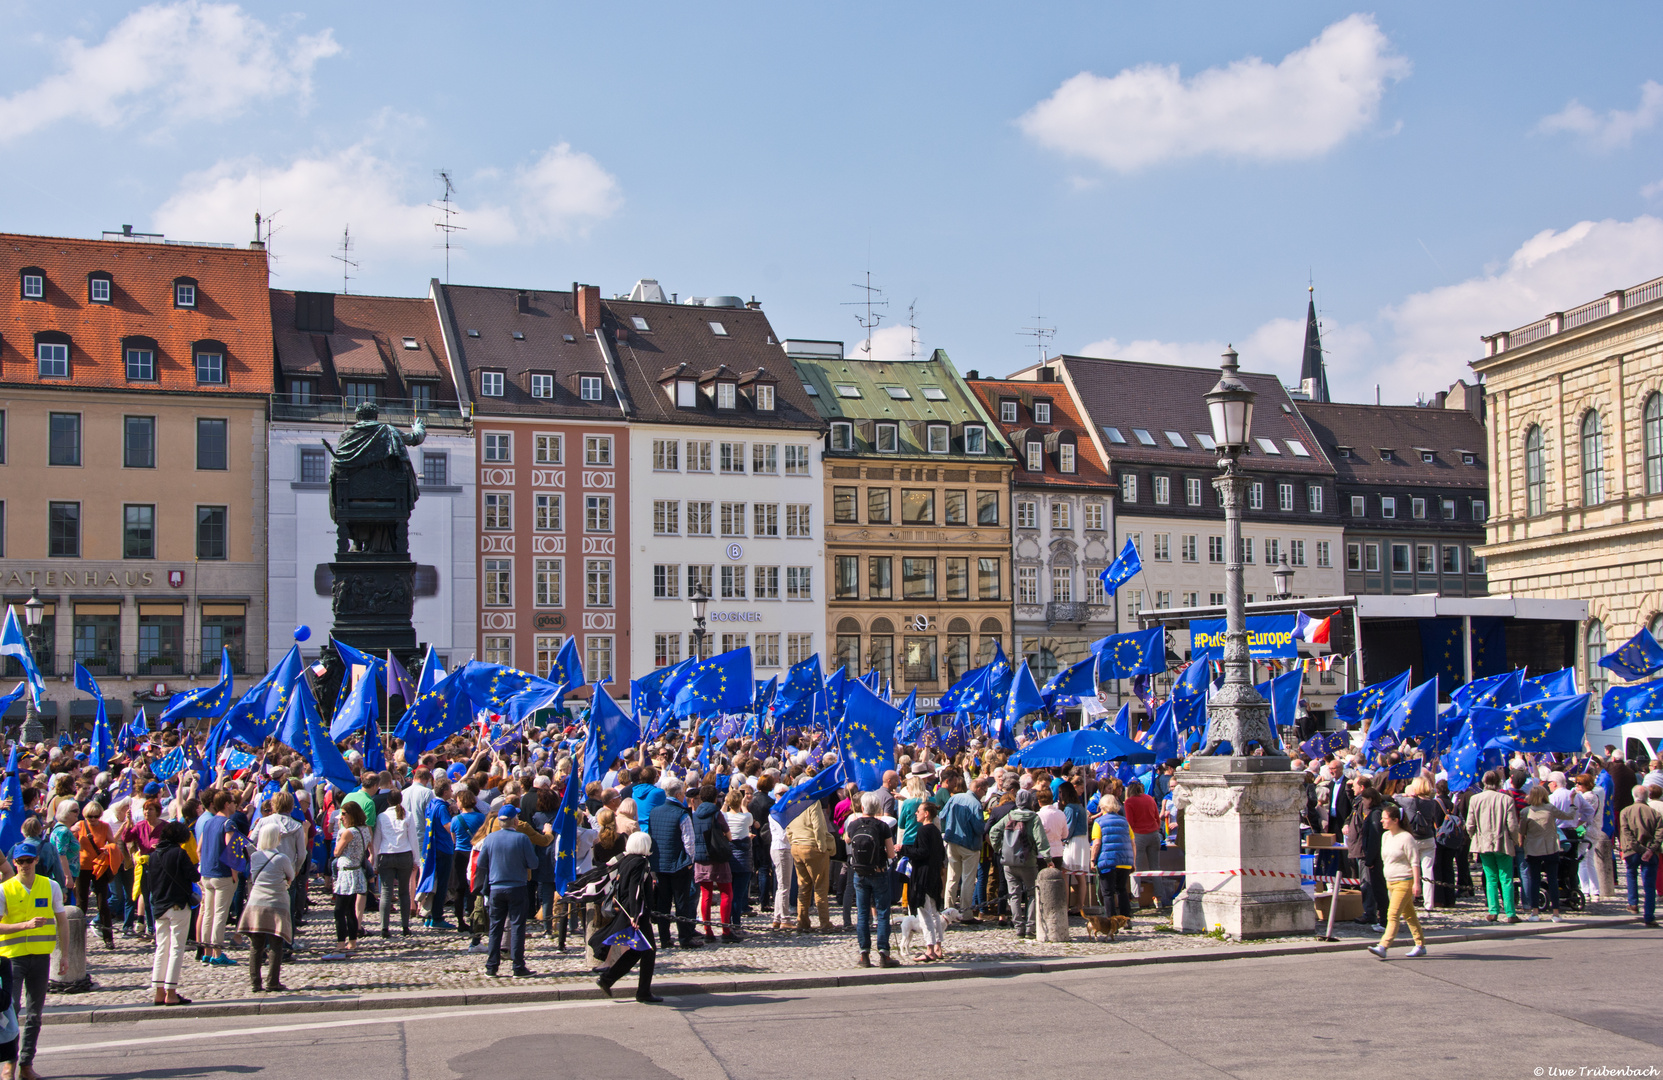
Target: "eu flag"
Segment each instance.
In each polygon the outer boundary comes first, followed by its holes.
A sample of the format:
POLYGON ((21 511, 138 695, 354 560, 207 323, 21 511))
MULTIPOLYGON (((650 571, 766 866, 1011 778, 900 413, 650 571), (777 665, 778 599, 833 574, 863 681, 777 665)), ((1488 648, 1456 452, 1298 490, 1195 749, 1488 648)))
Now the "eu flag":
POLYGON ((22 796, 18 773, 18 741, 12 742, 4 783, 0 788, 0 800, 6 801, 7 808, 0 817, 0 853, 10 853, 13 847, 23 839, 21 826, 29 813, 22 796))
POLYGON ((1412 780, 1420 774, 1425 765, 1424 759, 1416 757, 1400 762, 1389 767, 1385 772, 1385 779, 1403 781, 1412 780))
POLYGON ((1099 576, 1107 595, 1113 596, 1119 588, 1142 570, 1140 555, 1132 539, 1128 537, 1119 555, 1099 576))
POLYGON ((1663 719, 1663 680, 1659 680, 1625 687, 1612 686, 1604 693, 1601 704, 1601 728, 1607 731, 1623 725, 1663 719))
POLYGON ((1024 716, 1044 708, 1045 702, 1028 666, 1027 661, 1023 660, 1015 671, 1007 696, 1006 704, 997 727, 998 745, 1007 750, 1016 748, 1015 730, 1017 722, 1024 716))
MULTIPOLYGON (((1297 665, 1294 669, 1258 685, 1256 689, 1271 705, 1270 722, 1274 734, 1279 728, 1295 726, 1299 699, 1302 691, 1303 669, 1297 665)), ((1179 700, 1175 689, 1173 696, 1174 704, 1179 700)))
POLYGON ((698 664, 693 675, 677 695, 673 706, 678 717, 718 715, 725 712, 743 711, 752 707, 755 689, 751 648, 747 646, 719 654, 698 664))
POLYGON ((362 743, 363 767, 372 771, 380 772, 388 767, 382 739, 379 719, 372 719, 363 726, 364 732, 362 743))
POLYGON ((583 762, 582 782, 584 786, 603 778, 609 765, 627 749, 640 741, 641 731, 639 724, 623 712, 601 684, 597 684, 591 704, 583 762))
POLYGON ((843 720, 837 729, 837 744, 845 775, 856 783, 862 791, 874 791, 881 787, 884 772, 894 768, 893 752, 895 731, 901 719, 900 710, 882 700, 862 682, 850 683, 843 720))
POLYGON ((1565 668, 1558 671, 1523 680, 1521 695, 1521 703, 1549 697, 1559 697, 1572 696, 1579 692, 1574 668, 1565 668))
POLYGON ((1167 671, 1165 651, 1164 629, 1158 625, 1145 630, 1110 636, 1093 643, 1092 648, 1097 658, 1097 681, 1101 683, 1111 679, 1128 678, 1143 674, 1158 674, 1167 671))
POLYGON ((1345 721, 1371 724, 1371 729, 1377 719, 1389 713, 1392 707, 1407 694, 1412 672, 1407 670, 1398 676, 1382 682, 1366 686, 1359 690, 1343 695, 1336 699, 1335 708, 1336 716, 1345 721))
POLYGON ((113 761, 115 754, 114 740, 110 731, 105 700, 94 678, 78 661, 75 665, 75 684, 78 689, 94 698, 96 703, 96 715, 91 740, 89 763, 95 768, 104 769, 113 761))
POLYGON ((1629 682, 1649 677, 1663 669, 1663 649, 1647 628, 1642 627, 1634 637, 1611 653, 1598 660, 1599 665, 1608 668, 1629 682))
POLYGON ((559 693, 552 705, 557 709, 562 708, 564 695, 580 688, 586 685, 586 678, 583 664, 577 648, 575 636, 568 636, 559 651, 548 675, 548 680, 559 687, 559 693))
POLYGON ((1464 712, 1476 707, 1509 708, 1521 702, 1525 678, 1523 670, 1516 670, 1475 679, 1451 692, 1451 699, 1458 709, 1464 712))
MULTIPOLYGON (((379 723, 381 714, 377 680, 369 669, 360 669, 358 681, 351 689, 345 701, 333 716, 329 729, 330 738, 338 742, 355 732, 379 723)), ((352 674, 349 668, 348 677, 352 674)))
POLYGON ((232 705, 232 666, 228 647, 222 650, 219 679, 214 685, 174 694, 160 716, 159 722, 164 724, 196 717, 216 718, 232 705))
POLYGON ((166 754, 151 765, 151 773, 159 781, 168 781, 184 769, 186 762, 183 744, 179 744, 174 747, 166 754))
POLYGON ((1480 777, 1480 749, 1472 723, 1470 719, 1457 732, 1448 751, 1439 758, 1447 772, 1449 791, 1454 795, 1478 785, 1480 777))
POLYGON ((1158 763, 1178 757, 1178 737, 1173 705, 1169 702, 1158 708, 1146 744, 1158 763))
MULTIPOLYGON (((356 790, 358 783, 335 744, 329 739, 309 683, 302 678, 291 696, 288 710, 280 725, 280 731, 304 731, 304 742, 315 774, 345 792, 356 790)), ((303 749, 294 741, 284 740, 285 744, 296 750, 303 749)))
POLYGON ((294 684, 301 676, 303 662, 297 645, 293 645, 279 662, 235 703, 227 715, 230 736, 252 746, 260 746, 266 738, 274 733, 278 721, 285 711, 294 684))
POLYGON ((1096 658, 1090 656, 1060 671, 1049 679, 1039 691, 1045 709, 1050 709, 1058 697, 1095 697, 1097 690, 1095 678, 1096 658))
POLYGON ((416 701, 403 713, 394 734, 405 743, 407 753, 418 755, 463 730, 472 720, 473 707, 462 676, 465 668, 453 672, 441 679, 425 692, 419 694, 416 701))
POLYGON ((910 744, 916 742, 926 722, 917 709, 917 689, 915 686, 900 706, 901 720, 897 738, 901 742, 910 744))
MULTIPOLYGON (((834 722, 840 719, 843 714, 849 685, 852 681, 845 667, 840 667, 838 671, 828 678, 825 683, 825 690, 823 695, 827 717, 834 722)), ((817 712, 820 706, 816 706, 817 712)))
POLYGON ((1470 721, 1480 738, 1486 733, 1490 736, 1482 742, 1482 748, 1539 753, 1573 753, 1582 749, 1585 741, 1585 722, 1590 695, 1581 694, 1570 697, 1544 699, 1516 706, 1506 711, 1485 709, 1474 710, 1470 721))
POLYGON ((568 774, 554 824, 555 831, 553 863, 554 885, 556 893, 563 893, 576 877, 575 862, 578 822, 578 808, 585 785, 580 781, 578 772, 568 774))
POLYGON ((777 697, 783 701, 796 701, 811 695, 823 688, 824 682, 822 677, 819 654, 817 653, 791 667, 779 689, 777 697))
POLYGON ((1400 739, 1433 735, 1438 731, 1438 696, 1439 676, 1433 678, 1410 690, 1393 710, 1387 726, 1400 739))
POLYGON ((783 829, 812 804, 839 790, 844 785, 844 767, 842 761, 819 772, 786 791, 770 810, 770 816, 777 825, 783 829))

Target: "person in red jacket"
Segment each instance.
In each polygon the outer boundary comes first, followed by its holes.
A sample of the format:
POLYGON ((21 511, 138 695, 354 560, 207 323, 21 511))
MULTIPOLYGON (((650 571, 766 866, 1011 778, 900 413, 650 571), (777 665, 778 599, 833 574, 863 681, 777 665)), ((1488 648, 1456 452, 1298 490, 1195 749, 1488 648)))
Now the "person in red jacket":
MULTIPOLYGON (((1135 780, 1125 788, 1124 816, 1132 831, 1136 871, 1154 871, 1159 869, 1159 855, 1161 843, 1159 806, 1154 798, 1146 792, 1141 782, 1135 780)), ((1153 879, 1155 892, 1164 907, 1167 901, 1163 879, 1153 879)))

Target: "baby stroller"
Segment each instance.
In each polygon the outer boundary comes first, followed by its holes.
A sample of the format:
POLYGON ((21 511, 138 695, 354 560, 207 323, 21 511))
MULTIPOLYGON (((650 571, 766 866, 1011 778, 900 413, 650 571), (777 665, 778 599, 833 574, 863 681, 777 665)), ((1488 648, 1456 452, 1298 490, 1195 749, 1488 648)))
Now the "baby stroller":
POLYGON ((1581 889, 1578 868, 1579 858, 1585 845, 1583 838, 1584 829, 1580 827, 1572 831, 1561 831, 1560 857, 1558 861, 1558 890, 1562 910, 1570 912, 1582 912, 1586 905, 1586 899, 1581 889))

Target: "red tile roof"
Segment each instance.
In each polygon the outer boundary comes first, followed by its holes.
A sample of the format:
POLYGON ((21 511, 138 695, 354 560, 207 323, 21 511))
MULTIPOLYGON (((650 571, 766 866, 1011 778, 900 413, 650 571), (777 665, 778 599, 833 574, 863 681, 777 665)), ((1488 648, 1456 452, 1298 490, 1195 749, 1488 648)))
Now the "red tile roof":
POLYGON ((1070 430, 1076 437, 1076 474, 1061 474, 1049 467, 1040 474, 1029 473, 1023 466, 1025 462, 1021 448, 1016 449, 1017 468, 1012 476, 1018 485, 1071 487, 1086 486, 1114 486, 1092 440, 1090 429, 1075 407, 1075 403, 1065 384, 969 379, 966 383, 980 398, 1002 435, 1015 446, 1012 436, 1019 431, 1036 432, 1043 435, 1070 430), (1038 398, 1051 402, 1051 424, 1032 423, 1032 404, 1038 398), (1010 424, 999 422, 1001 399, 1018 399, 1018 422, 1010 424))
POLYGON ((321 378, 316 392, 325 395, 340 394, 339 378, 380 379, 385 399, 409 398, 408 380, 438 380, 434 401, 455 402, 436 309, 431 297, 333 296, 335 332, 327 334, 298 330, 295 325, 295 292, 271 290, 271 319, 279 369, 283 377, 308 376, 321 378), (413 340, 415 348, 406 347, 406 339, 413 340))
POLYGON ((219 393, 272 393, 272 338, 265 250, 141 241, 109 241, 0 234, 0 383, 219 393), (41 379, 35 359, 36 334, 59 332, 70 337, 70 379, 41 379), (127 378, 122 341, 136 335, 156 341, 156 381, 131 383, 127 378), (225 346, 226 383, 205 386, 196 382, 193 344, 211 339, 225 346), (23 299, 21 276, 26 267, 40 269, 46 280, 42 299, 23 299), (89 300, 89 277, 98 271, 109 274, 113 287, 109 304, 89 300), (194 309, 174 307, 174 281, 190 277, 198 285, 194 309))

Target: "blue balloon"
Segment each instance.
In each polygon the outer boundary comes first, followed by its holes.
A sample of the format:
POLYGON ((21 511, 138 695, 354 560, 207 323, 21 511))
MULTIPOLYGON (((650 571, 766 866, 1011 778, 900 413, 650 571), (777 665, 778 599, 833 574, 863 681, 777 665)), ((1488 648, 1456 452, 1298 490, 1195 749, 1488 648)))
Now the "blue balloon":
POLYGON ((309 639, 311 635, 310 627, 305 625, 300 625, 294 631, 294 639, 298 642, 303 642, 309 639))

